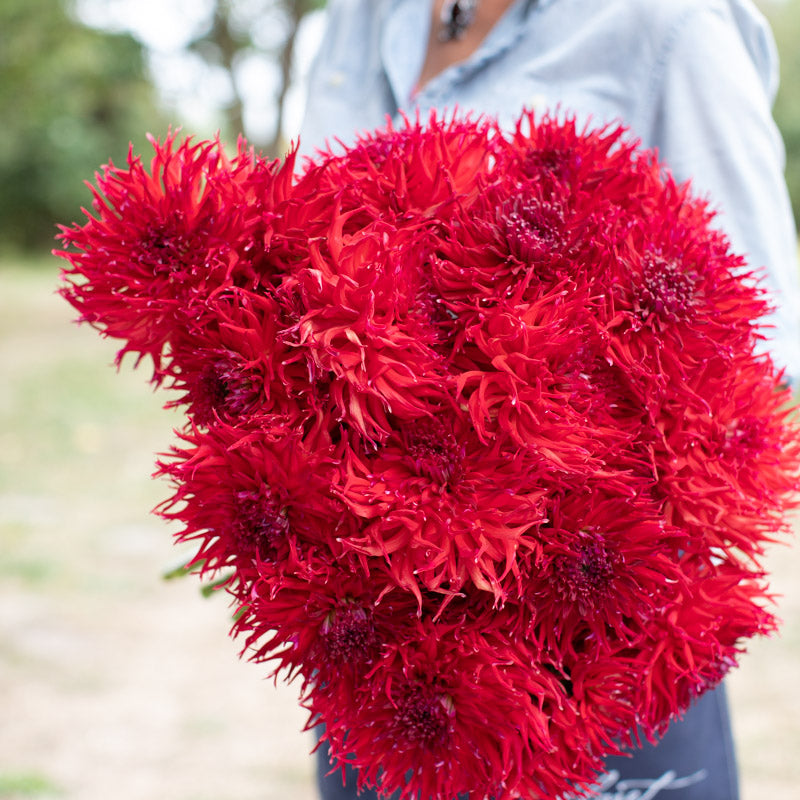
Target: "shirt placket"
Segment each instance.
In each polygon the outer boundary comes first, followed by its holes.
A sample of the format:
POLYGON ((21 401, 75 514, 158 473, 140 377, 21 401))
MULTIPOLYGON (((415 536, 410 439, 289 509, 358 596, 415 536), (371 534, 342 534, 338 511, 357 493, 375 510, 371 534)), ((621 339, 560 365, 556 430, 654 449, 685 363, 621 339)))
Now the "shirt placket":
POLYGON ((389 82, 398 110, 412 111, 416 107, 426 108, 443 107, 449 104, 457 92, 458 86, 480 74, 484 68, 514 46, 523 33, 525 17, 555 0, 518 0, 498 22, 475 53, 466 60, 444 70, 419 91, 415 91, 417 79, 421 71, 430 30, 430 0, 395 0, 388 15, 382 37, 380 50, 382 65, 389 82))

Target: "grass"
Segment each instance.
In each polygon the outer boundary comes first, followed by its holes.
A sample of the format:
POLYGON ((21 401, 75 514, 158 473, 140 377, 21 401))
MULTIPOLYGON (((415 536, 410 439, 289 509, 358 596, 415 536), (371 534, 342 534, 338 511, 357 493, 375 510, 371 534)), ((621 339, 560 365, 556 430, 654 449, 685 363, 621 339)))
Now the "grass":
MULTIPOLYGON (((271 800, 288 796, 302 800, 314 798, 308 739, 299 733, 304 719, 291 688, 275 690, 263 680, 264 670, 236 661, 237 647, 225 639, 230 619, 223 597, 201 600, 196 580, 164 581, 159 577, 179 560, 166 527, 147 513, 169 491, 149 478, 155 453, 169 446, 174 419, 149 388, 147 370, 113 369, 115 345, 69 323, 74 312, 54 293, 59 265, 51 258, 34 263, 0 264, 0 580, 0 690, 5 701, 0 730, 0 798, 49 796, 88 798, 196 800, 201 797, 271 800)), ((779 639, 754 642, 729 684, 742 769, 743 800, 794 800, 800 780, 800 687, 796 678, 800 657, 800 550, 777 547, 769 561, 785 624, 779 639)))
POLYGON ((180 559, 167 527, 148 512, 169 493, 167 486, 150 479, 156 454, 170 446, 175 419, 149 387, 147 371, 112 367, 116 345, 70 323, 75 313, 55 293, 59 264, 45 257, 34 263, 0 263, 0 514, 0 687, 4 705, 0 725, 0 799, 53 796, 77 800, 112 797, 116 800, 192 800, 209 795, 222 800, 274 800, 285 797, 312 800, 312 763, 294 688, 277 690, 264 681, 265 671, 237 659, 238 647, 226 640, 231 615, 223 596, 203 601, 196 579, 164 582, 160 576, 180 559))
POLYGON ((57 787, 45 776, 34 773, 0 773, 0 800, 22 800, 22 798, 36 798, 57 797, 61 795, 61 790, 57 787))

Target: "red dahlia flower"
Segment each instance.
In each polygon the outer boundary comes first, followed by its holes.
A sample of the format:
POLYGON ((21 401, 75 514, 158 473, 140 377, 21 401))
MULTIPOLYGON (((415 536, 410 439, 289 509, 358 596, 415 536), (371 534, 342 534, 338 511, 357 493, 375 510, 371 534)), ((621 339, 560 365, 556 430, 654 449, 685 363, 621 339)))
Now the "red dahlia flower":
POLYGON ((159 372, 162 352, 177 328, 201 329, 216 320, 213 312, 206 314, 205 303, 215 292, 226 287, 258 285, 270 239, 264 231, 276 209, 290 170, 262 162, 241 146, 233 160, 226 156, 219 140, 193 144, 188 138, 176 147, 175 134, 170 134, 163 143, 153 141, 155 154, 148 172, 139 157, 129 153, 127 170, 110 164, 96 176, 92 214, 83 226, 62 227, 61 240, 72 249, 58 252, 71 263, 62 293, 81 313, 81 319, 97 327, 104 335, 125 340, 119 359, 127 352, 150 356, 159 372), (260 206, 266 197, 272 202, 266 216, 260 206))
POLYGON ((132 154, 126 171, 110 165, 98 178, 93 217, 64 231, 65 297, 100 331, 123 341, 122 351, 152 356, 158 380, 187 415, 177 444, 158 466, 175 488, 159 513, 183 525, 177 539, 196 543, 195 568, 222 579, 238 607, 234 629, 251 658, 300 679, 310 726, 322 722, 333 765, 358 767, 361 784, 410 799, 449 800, 462 793, 501 800, 571 796, 592 783, 606 756, 635 746, 640 734, 652 739, 735 664, 748 638, 775 628, 760 560, 765 545, 783 532, 798 489, 800 446, 788 394, 769 357, 756 352, 767 302, 741 257, 731 253, 707 208, 616 128, 580 132, 573 123, 525 116, 509 136, 488 122, 436 120, 372 133, 338 154, 323 153, 294 178, 292 161, 269 165, 243 147, 229 159, 218 142, 157 142, 150 171, 132 154))

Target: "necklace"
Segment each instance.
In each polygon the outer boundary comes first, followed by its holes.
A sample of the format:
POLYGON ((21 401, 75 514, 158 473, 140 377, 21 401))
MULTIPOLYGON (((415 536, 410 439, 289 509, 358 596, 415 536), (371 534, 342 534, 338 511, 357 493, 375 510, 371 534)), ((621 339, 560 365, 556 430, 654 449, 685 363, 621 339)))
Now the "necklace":
POLYGON ((474 21, 477 8, 478 0, 446 0, 443 6, 440 18, 442 26, 438 35, 439 42, 449 42, 460 39, 468 28, 474 21))

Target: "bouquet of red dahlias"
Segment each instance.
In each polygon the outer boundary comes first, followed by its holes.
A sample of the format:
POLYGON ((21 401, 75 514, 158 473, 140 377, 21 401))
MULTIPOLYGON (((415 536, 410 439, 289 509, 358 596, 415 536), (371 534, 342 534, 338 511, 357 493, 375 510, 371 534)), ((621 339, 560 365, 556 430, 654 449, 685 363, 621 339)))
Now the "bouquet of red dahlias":
POLYGON ((154 376, 187 414, 177 443, 158 468, 175 486, 160 514, 182 525, 178 540, 197 544, 192 568, 223 581, 238 610, 234 627, 250 657, 300 679, 311 726, 322 722, 334 764, 358 767, 361 783, 407 798, 548 798, 581 790, 601 771, 603 757, 633 747, 640 732, 652 739, 733 666, 746 638, 774 629, 760 556, 764 544, 782 532, 799 483, 800 447, 781 376, 757 346, 767 302, 742 260, 711 225, 711 212, 615 128, 580 132, 573 123, 525 116, 510 135, 488 122, 432 120, 365 136, 340 154, 322 153, 295 178, 293 153, 282 164, 266 162, 242 145, 228 158, 219 142, 157 141, 150 169, 132 154, 125 169, 110 165, 100 173, 86 224, 63 228, 64 296, 101 334, 123 340, 119 356, 150 357, 154 376))

